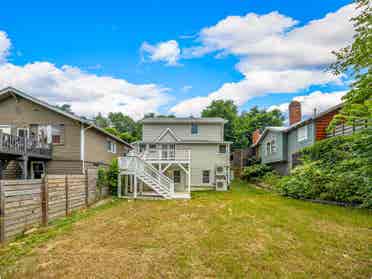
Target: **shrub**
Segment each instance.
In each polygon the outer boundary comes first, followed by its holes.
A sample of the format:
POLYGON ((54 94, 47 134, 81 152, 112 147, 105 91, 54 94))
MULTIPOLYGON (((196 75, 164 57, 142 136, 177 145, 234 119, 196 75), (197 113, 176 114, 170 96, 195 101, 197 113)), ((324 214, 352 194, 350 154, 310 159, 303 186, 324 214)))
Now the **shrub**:
POLYGON ((107 183, 111 192, 112 195, 117 195, 118 181, 119 168, 117 159, 113 159, 107 171, 106 175, 107 183))
POLYGON ((99 188, 100 192, 103 187, 107 185, 108 181, 107 180, 107 174, 105 168, 103 168, 102 166, 98 168, 97 179, 97 187, 99 188))
POLYGON ((362 207, 372 208, 372 134, 370 129, 366 129, 365 131, 357 133, 351 136, 340 136, 324 140, 302 150, 301 153, 303 160, 303 164, 297 167, 292 171, 290 176, 283 177, 278 184, 278 189, 281 194, 295 198, 318 199, 358 204, 362 207))
POLYGON ((270 172, 272 172, 272 168, 270 166, 263 164, 254 164, 243 169, 242 178, 248 181, 250 181, 254 179, 258 179, 263 177, 266 174, 270 172))

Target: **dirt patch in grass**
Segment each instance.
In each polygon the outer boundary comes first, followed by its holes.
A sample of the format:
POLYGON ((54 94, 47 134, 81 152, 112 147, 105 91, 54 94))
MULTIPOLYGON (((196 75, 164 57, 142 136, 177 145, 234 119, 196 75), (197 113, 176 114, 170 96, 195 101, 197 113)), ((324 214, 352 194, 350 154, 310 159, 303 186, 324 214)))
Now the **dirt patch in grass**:
POLYGON ((30 237, 37 237, 42 239, 29 245, 19 244, 18 252, 14 253, 14 247, 8 245, 0 250, 1 274, 6 278, 279 278, 370 278, 372 274, 371 229, 372 225, 371 212, 309 203, 282 198, 264 191, 258 190, 236 181, 232 191, 224 193, 210 192, 195 193, 190 201, 118 201, 74 215, 74 219, 63 226, 59 224, 44 231, 17 241, 27 242, 30 237))

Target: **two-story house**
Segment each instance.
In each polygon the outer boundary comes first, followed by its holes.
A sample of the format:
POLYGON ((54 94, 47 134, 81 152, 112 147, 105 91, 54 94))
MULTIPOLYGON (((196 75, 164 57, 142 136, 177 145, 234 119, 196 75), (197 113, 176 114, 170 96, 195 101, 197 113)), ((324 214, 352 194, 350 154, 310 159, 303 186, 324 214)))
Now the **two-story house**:
POLYGON ((128 181, 130 185, 125 185, 124 190, 120 195, 144 195, 146 189, 168 198, 174 194, 180 196, 182 192, 185 197, 190 197, 190 191, 195 190, 207 189, 226 190, 230 180, 230 142, 224 141, 224 125, 226 121, 221 118, 149 118, 142 120, 142 141, 134 143, 135 151, 121 160, 121 167, 124 175, 131 176, 128 181), (157 189, 162 185, 156 185, 156 181, 164 181, 167 185, 161 189, 157 189), (143 174, 144 167, 150 170, 150 174, 147 178, 143 174), (133 183, 133 178, 140 181, 133 183), (167 196, 168 191, 173 192, 167 196))
POLYGON ((88 121, 68 112, 62 110, 16 89, 8 87, 0 91, 0 179, 33 178, 40 178, 44 173, 53 174, 82 174, 86 168, 109 164, 113 159, 124 155, 131 149, 131 145, 100 128, 88 121))

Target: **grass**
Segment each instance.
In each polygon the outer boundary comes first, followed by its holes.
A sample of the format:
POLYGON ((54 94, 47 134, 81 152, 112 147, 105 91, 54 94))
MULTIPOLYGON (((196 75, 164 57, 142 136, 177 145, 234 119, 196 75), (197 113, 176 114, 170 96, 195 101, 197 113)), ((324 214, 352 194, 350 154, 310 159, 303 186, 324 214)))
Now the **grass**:
POLYGON ((371 211, 315 204, 285 198, 259 190, 237 181, 230 192, 202 192, 193 194, 193 199, 189 201, 132 201, 118 200, 106 205, 74 214, 72 217, 55 222, 51 227, 17 240, 0 249, 0 275, 5 278, 188 278, 372 278, 372 220, 371 211))

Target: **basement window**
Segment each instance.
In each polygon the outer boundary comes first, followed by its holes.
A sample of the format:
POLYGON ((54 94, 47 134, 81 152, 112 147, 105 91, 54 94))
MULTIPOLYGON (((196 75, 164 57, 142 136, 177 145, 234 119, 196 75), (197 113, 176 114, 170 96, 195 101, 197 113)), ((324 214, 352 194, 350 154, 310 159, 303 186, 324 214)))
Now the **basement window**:
POLYGON ((209 184, 210 182, 210 171, 208 170, 204 170, 202 173, 202 183, 205 184, 209 184))

